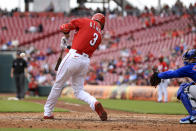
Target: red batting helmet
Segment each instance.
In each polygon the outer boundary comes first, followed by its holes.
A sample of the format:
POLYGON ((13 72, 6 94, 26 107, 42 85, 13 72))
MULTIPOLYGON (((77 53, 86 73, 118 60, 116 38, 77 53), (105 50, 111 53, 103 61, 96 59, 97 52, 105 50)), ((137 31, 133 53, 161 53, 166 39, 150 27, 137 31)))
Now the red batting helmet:
POLYGON ((104 15, 100 13, 97 13, 93 15, 92 20, 98 21, 101 25, 101 29, 103 30, 105 22, 105 16, 104 15))

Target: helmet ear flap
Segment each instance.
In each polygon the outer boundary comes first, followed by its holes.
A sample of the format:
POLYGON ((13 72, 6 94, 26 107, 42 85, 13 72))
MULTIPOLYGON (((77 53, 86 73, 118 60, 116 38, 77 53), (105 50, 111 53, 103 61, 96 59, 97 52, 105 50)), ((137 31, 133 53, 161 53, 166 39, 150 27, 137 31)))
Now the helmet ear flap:
POLYGON ((94 21, 98 21, 96 22, 100 23, 101 27, 101 30, 105 29, 104 28, 104 23, 103 25, 100 21, 96 20, 94 21))
POLYGON ((104 15, 100 13, 97 13, 93 15, 92 20, 97 21, 101 24, 101 29, 103 30, 105 23, 105 16, 104 15))

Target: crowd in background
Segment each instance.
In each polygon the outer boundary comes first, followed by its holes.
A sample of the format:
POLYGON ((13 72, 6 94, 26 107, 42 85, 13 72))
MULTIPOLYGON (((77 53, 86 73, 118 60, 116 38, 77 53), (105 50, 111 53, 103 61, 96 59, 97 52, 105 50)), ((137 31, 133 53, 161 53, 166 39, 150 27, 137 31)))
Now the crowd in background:
MULTIPOLYGON (((160 58, 151 52, 144 56, 141 55, 141 51, 135 48, 129 49, 125 48, 120 51, 121 52, 119 57, 115 59, 109 60, 104 60, 98 63, 92 63, 89 71, 86 78, 86 84, 99 84, 100 81, 104 81, 105 74, 109 73, 118 75, 118 80, 111 84, 123 85, 121 84, 132 85, 149 85, 149 78, 152 73, 153 67, 149 64, 158 60, 160 58)), ((56 53, 55 49, 48 47, 45 51, 41 51, 37 49, 32 45, 28 46, 30 47, 25 47, 26 53, 27 54, 26 59, 28 62, 28 71, 30 75, 29 81, 30 80, 36 81, 39 85, 52 85, 55 79, 55 73, 54 69, 50 65, 46 63, 39 65, 37 61, 44 61, 46 56, 56 53)), ((136 16, 143 21, 146 27, 151 26, 156 22, 153 16, 158 15, 163 16, 176 15, 185 17, 188 15, 192 15, 196 14, 196 4, 192 5, 192 4, 187 8, 178 0, 170 9, 168 5, 165 5, 159 10, 154 9, 153 7, 149 9, 146 6, 142 12, 137 8, 129 6, 126 7, 127 11, 127 15, 131 15, 136 16)), ((72 15, 76 16, 78 15, 82 16, 87 15, 91 15, 95 12, 101 12, 105 14, 108 14, 110 19, 117 17, 122 15, 118 9, 114 9, 113 11, 107 11, 107 8, 103 11, 98 8, 94 11, 85 7, 84 5, 80 5, 80 6, 72 10, 68 15, 72 15)), ((162 56, 169 67, 169 69, 175 69, 179 68, 179 64, 176 60, 186 49, 192 47, 187 47, 185 42, 182 44, 176 45, 174 49, 169 49, 171 50, 171 54, 167 56, 162 56)), ((103 41, 98 50, 106 50, 109 48, 115 48, 120 41, 120 37, 111 38, 110 33, 106 31, 104 35, 103 41)), ((11 49, 17 47, 19 43, 17 40, 18 39, 7 42, 0 48, 3 50, 11 49)), ((0 9, 0 17, 7 16, 12 16, 17 9, 13 10, 10 12, 0 9)), ((175 31, 170 32, 165 32, 165 34, 160 34, 164 37, 169 34, 173 37, 180 37, 179 32, 175 31)), ((178 86, 184 79, 174 79, 169 83, 174 86, 178 86)), ((130 37, 127 38, 128 42, 130 40, 135 41, 134 37, 130 33, 130 37)), ((6 30, 6 27, 1 27, 1 30, 6 30)), ((193 27, 192 31, 195 32, 196 28, 193 27)), ((25 32, 29 33, 29 29, 25 32)))
MULTIPOLYGON (((110 84, 117 85, 150 85, 149 80, 149 79, 153 72, 153 68, 157 67, 154 64, 152 67, 152 63, 156 63, 160 57, 156 56, 156 54, 152 54, 154 53, 149 51, 147 55, 141 55, 141 50, 137 50, 136 48, 125 48, 120 51, 120 53, 119 57, 110 60, 106 59, 99 62, 92 63, 86 78, 86 84, 91 84, 96 85, 105 80, 104 76, 108 73, 114 74, 118 76, 118 80, 110 84)), ((38 64, 39 62, 37 61, 44 61, 46 56, 46 55, 50 55, 56 53, 54 49, 48 48, 44 51, 40 51, 36 49, 31 45, 30 47, 26 47, 27 58, 28 63, 28 71, 31 76, 35 78, 35 79, 39 85, 45 85, 47 86, 52 85, 55 79, 55 72, 53 68, 49 64, 45 62, 44 64, 38 64)), ((178 61, 176 61, 179 56, 182 56, 183 52, 189 48, 195 48, 196 46, 196 38, 194 47, 188 47, 186 43, 182 37, 181 43, 175 45, 174 49, 170 49, 170 54, 166 56, 161 56, 165 62, 166 62, 169 67, 170 71, 178 68, 183 64, 178 61)), ((182 82, 185 81, 184 77, 183 79, 173 79, 170 83, 170 85, 177 86, 182 82)), ((66 84, 70 84, 69 82, 66 84)), ((109 47, 112 48, 114 47, 109 47)))
MULTIPOLYGON (((149 79, 153 72, 153 68, 157 68, 158 64, 155 65, 153 64, 161 58, 150 52, 145 56, 141 55, 141 51, 134 48, 131 49, 125 49, 121 50, 121 54, 118 58, 110 60, 101 61, 100 63, 94 63, 93 62, 92 67, 88 74, 88 79, 86 79, 91 81, 86 81, 90 84, 98 84, 99 82, 104 80, 104 77, 106 73, 110 73, 118 75, 118 80, 111 84, 118 85, 150 85, 149 79)), ((160 56, 163 58, 164 62, 166 62, 169 67, 170 70, 174 70, 180 67, 180 65, 184 65, 178 61, 176 61, 179 56, 182 56, 183 53, 187 48, 186 44, 180 46, 176 45, 174 49, 171 49, 171 53, 167 56, 160 56)), ((171 83, 169 84, 173 86, 177 86, 181 83, 185 81, 184 77, 183 79, 172 79, 171 83)), ((185 80, 188 81, 190 80, 185 80)))

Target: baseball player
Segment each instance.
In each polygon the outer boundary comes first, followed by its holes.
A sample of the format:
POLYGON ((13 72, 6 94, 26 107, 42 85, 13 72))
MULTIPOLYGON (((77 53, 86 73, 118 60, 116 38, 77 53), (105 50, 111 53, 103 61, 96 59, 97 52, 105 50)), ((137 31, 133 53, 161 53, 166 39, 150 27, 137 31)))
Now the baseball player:
POLYGON ((73 39, 71 49, 70 49, 68 54, 64 57, 58 69, 55 83, 54 84, 44 107, 44 119, 53 119, 54 117, 52 114, 52 112, 59 96, 60 96, 63 86, 64 88, 64 84, 70 77, 72 81, 72 87, 74 91, 75 96, 79 99, 89 104, 91 109, 96 111, 102 121, 108 120, 107 119, 107 114, 103 107, 101 103, 96 100, 96 98, 95 98, 88 93, 83 90, 84 82, 86 74, 87 73, 90 62, 90 58, 95 50, 96 50, 101 42, 102 38, 102 32, 100 32, 104 29, 105 19, 104 15, 100 13, 96 13, 98 14, 93 15, 92 19, 84 18, 77 19, 73 20, 69 23, 61 25, 60 28, 61 32, 64 33, 65 37, 62 37, 61 42, 61 47, 65 46, 66 47, 67 40, 69 37, 69 32, 73 30, 75 30, 74 38, 73 39))
MULTIPOLYGON (((160 84, 158 86, 158 100, 156 101, 161 102, 162 102, 162 93, 164 96, 164 102, 167 102, 168 100, 168 95, 167 88, 170 81, 169 79, 162 79, 160 84)), ((160 57, 159 60, 158 71, 163 72, 167 71, 169 68, 166 62, 163 61, 163 57, 160 57)))
POLYGON ((150 81, 152 86, 157 86, 161 81, 161 79, 165 79, 178 78, 187 77, 191 78, 194 82, 189 83, 185 83, 181 84, 179 90, 178 88, 177 97, 180 101, 181 100, 184 106, 185 107, 189 114, 190 115, 186 117, 181 119, 180 122, 180 123, 184 124, 185 123, 196 123, 196 85, 194 85, 196 81, 196 49, 192 49, 187 51, 183 54, 183 56, 184 66, 176 70, 172 71, 167 71, 159 73, 155 72, 151 77, 150 81))

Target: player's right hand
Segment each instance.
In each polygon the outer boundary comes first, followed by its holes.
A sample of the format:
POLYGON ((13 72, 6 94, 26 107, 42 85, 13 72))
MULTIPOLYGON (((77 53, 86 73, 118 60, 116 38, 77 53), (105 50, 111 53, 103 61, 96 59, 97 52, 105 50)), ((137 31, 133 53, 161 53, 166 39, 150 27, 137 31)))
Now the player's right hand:
POLYGON ((69 41, 66 39, 67 38, 63 36, 61 39, 60 48, 62 49, 66 49, 68 45, 67 42, 69 41))

